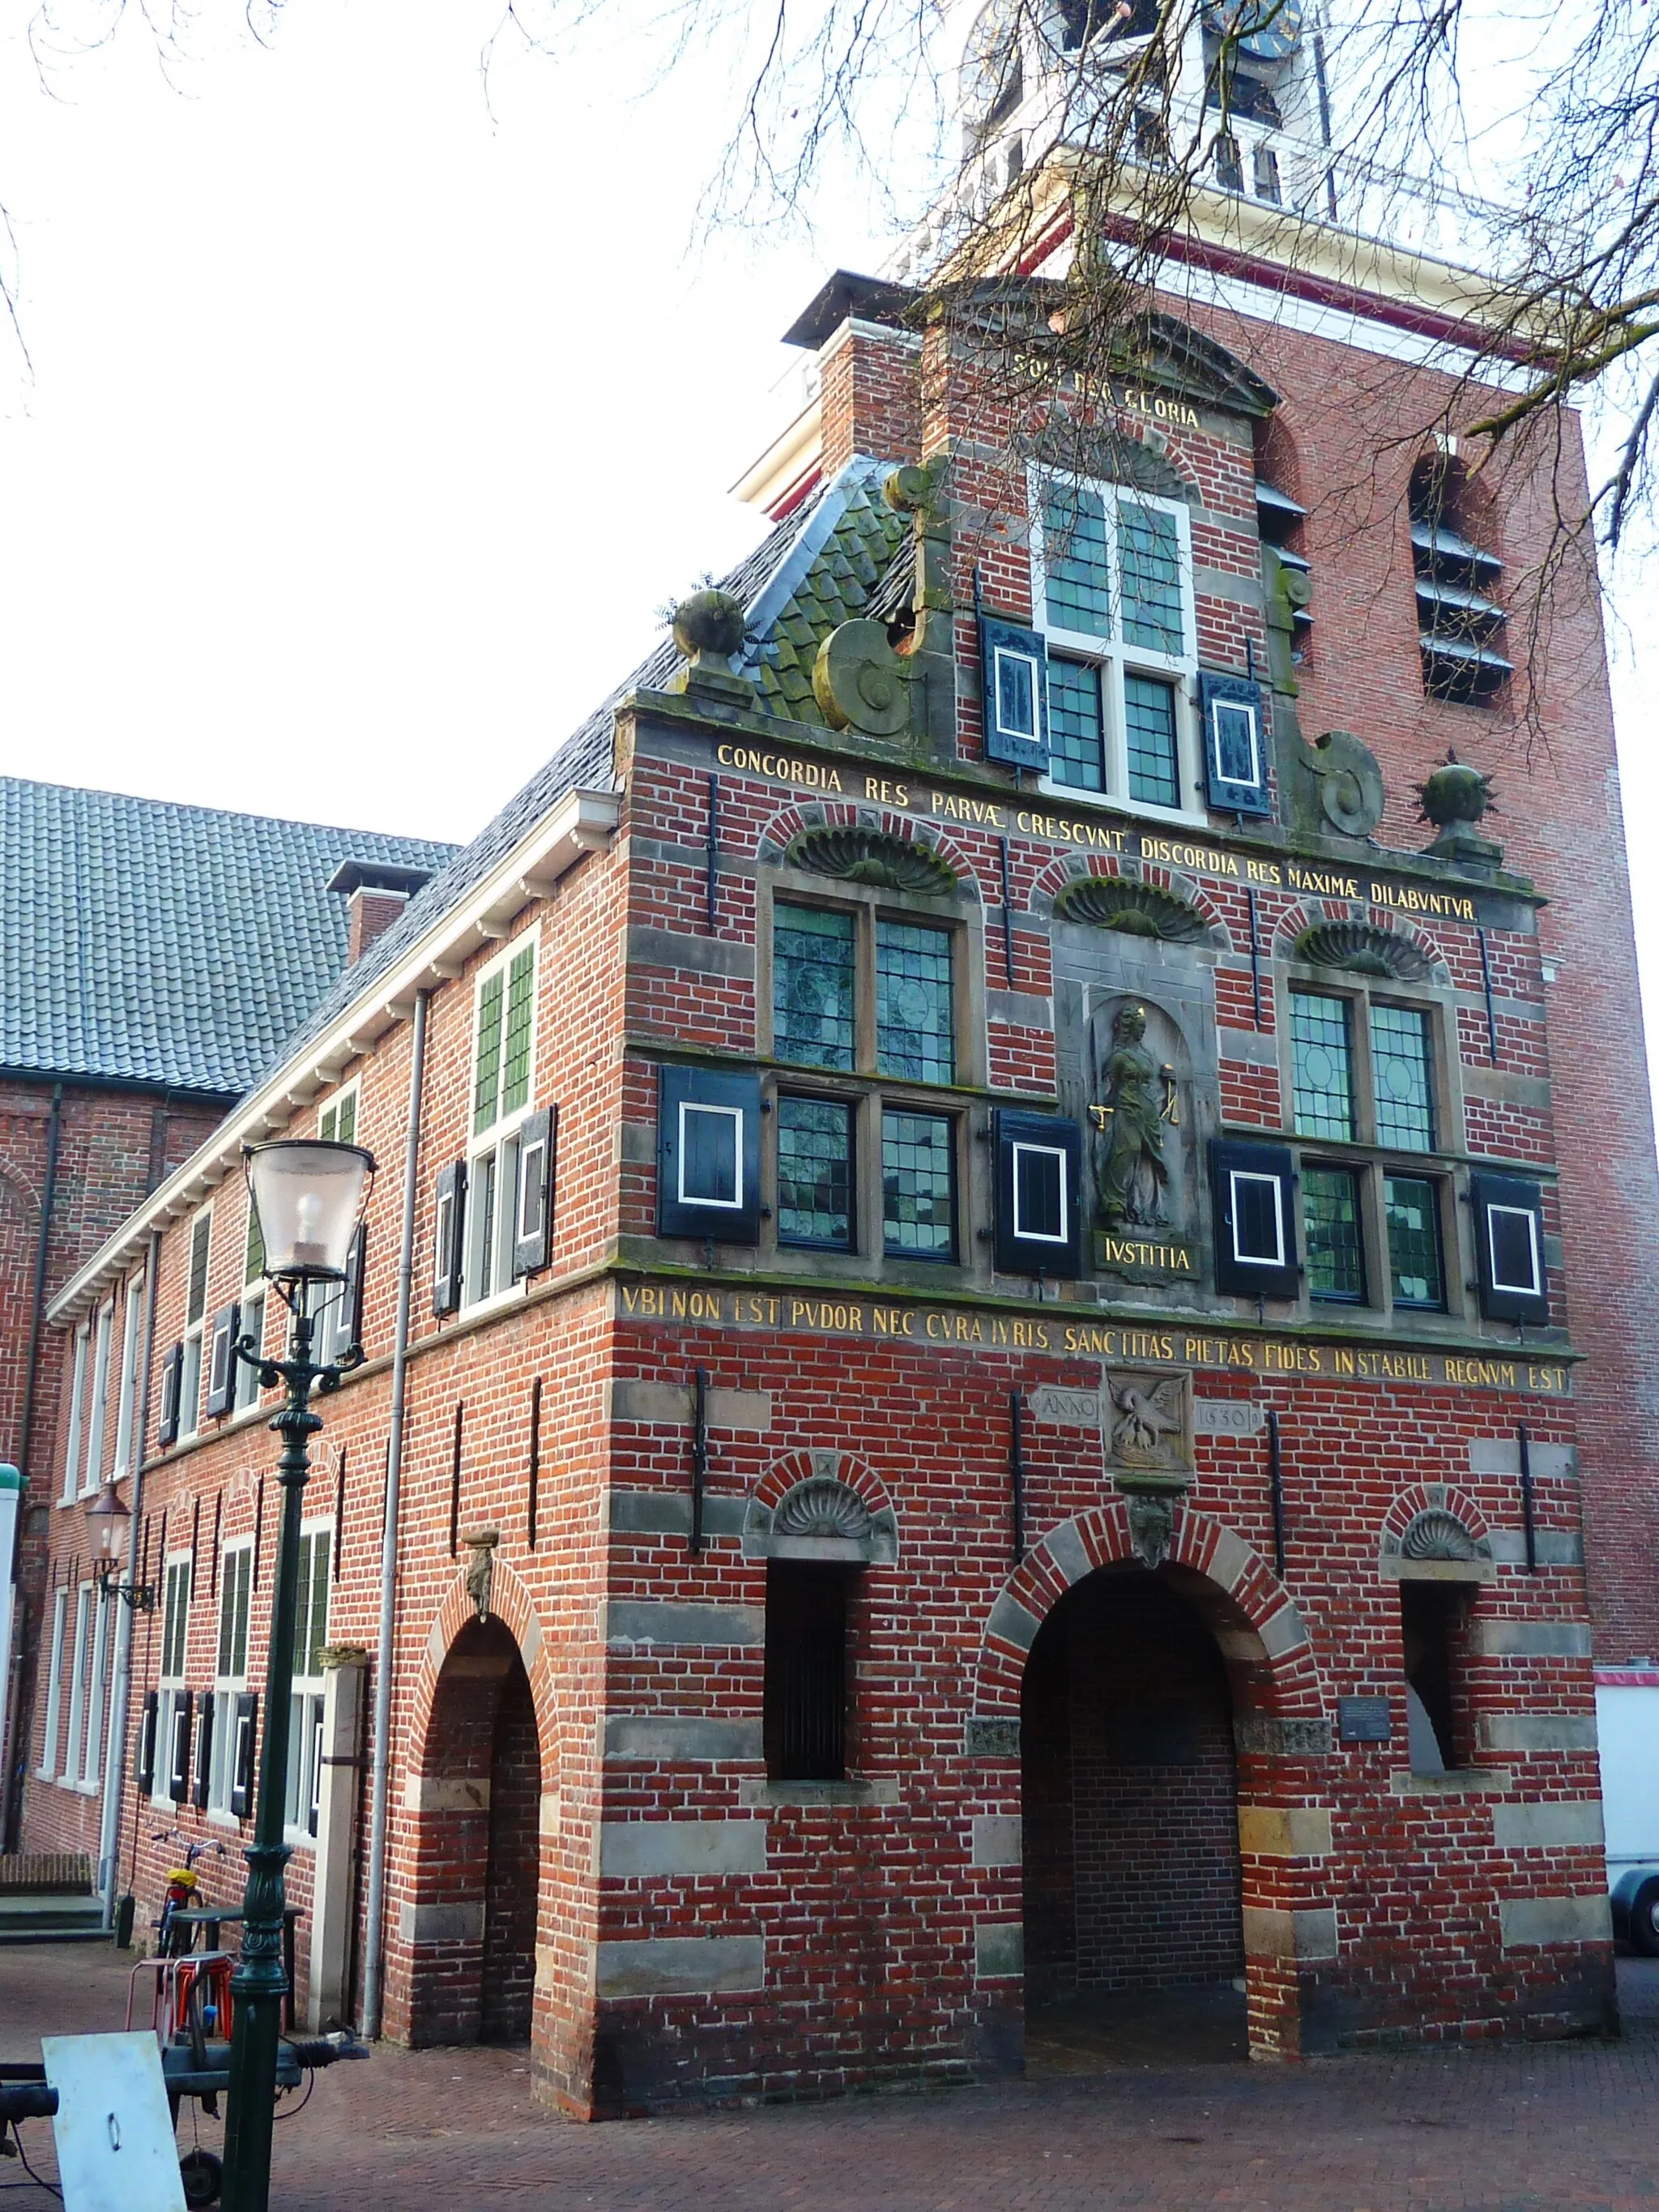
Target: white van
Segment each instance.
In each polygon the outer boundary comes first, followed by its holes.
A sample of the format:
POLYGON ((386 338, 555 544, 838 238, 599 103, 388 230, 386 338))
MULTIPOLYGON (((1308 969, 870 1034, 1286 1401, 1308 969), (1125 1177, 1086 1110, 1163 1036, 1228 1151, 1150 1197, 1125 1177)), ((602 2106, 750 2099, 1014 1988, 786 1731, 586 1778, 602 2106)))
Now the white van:
POLYGON ((1595 1682, 1607 1873, 1614 1932, 1643 1955, 1659 1956, 1659 1666, 1642 1661, 1624 1668, 1596 1668, 1595 1682))

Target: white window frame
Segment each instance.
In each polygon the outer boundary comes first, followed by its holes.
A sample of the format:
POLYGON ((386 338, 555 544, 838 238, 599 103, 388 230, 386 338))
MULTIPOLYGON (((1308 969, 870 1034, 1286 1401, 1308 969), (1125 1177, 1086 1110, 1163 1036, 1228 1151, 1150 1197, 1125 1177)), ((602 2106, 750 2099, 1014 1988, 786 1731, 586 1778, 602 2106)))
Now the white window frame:
POLYGON ((185 1329, 179 1382, 179 1441, 194 1437, 199 1431, 204 1381, 204 1350, 210 1298, 210 1274, 212 1261, 212 1206, 203 1207, 191 1220, 186 1243, 185 1329), (192 1321, 189 1310, 190 1286, 198 1233, 204 1235, 206 1255, 203 1279, 202 1313, 192 1321))
POLYGON ((142 1325, 147 1288, 147 1274, 140 1273, 128 1281, 125 1290, 117 1398, 117 1411, 112 1477, 118 1483, 132 1471, 138 1371, 142 1349, 142 1325))
POLYGON ((1195 591, 1190 511, 1186 504, 1129 486, 1031 465, 1028 477, 1033 626, 1043 635, 1052 655, 1094 665, 1101 671, 1104 792, 1093 793, 1043 775, 1042 791, 1071 802, 1104 805, 1147 818, 1196 826, 1206 823, 1204 732, 1200 726, 1195 591), (1065 628, 1048 618, 1044 488, 1052 484, 1096 495, 1102 500, 1105 525, 1114 635, 1108 639, 1065 628), (1119 506, 1124 501, 1175 519, 1182 615, 1183 651, 1176 656, 1121 641, 1119 506), (1126 672, 1160 678, 1173 684, 1177 779, 1185 803, 1173 808, 1129 797, 1123 678, 1126 672))
POLYGON ((1249 1170, 1228 1168, 1232 1227, 1232 1263, 1240 1267, 1256 1267, 1270 1270, 1283 1270, 1288 1263, 1284 1182, 1279 1176, 1249 1170), (1265 1183, 1273 1190, 1273 1209, 1277 1241, 1277 1256, 1272 1259, 1243 1252, 1239 1248, 1237 1224, 1239 1217, 1239 1186, 1247 1182, 1265 1183))
POLYGON ((88 1796, 95 1795, 100 1786, 102 1772, 102 1742, 106 1697, 106 1674, 109 1620, 112 1607, 119 1601, 102 1597, 94 1585, 93 1594, 94 1620, 80 1759, 76 1786, 88 1796))
POLYGON ((290 1844, 314 1849, 317 1838, 316 1820, 320 1791, 320 1760, 325 1675, 301 1673, 310 1643, 309 1597, 314 1585, 314 1547, 319 1538, 328 1545, 325 1585, 323 1644, 327 1641, 327 1616, 331 1607, 331 1582, 334 1562, 334 1528, 331 1518, 301 1522, 300 1557, 304 1569, 298 1588, 307 1601, 296 1607, 295 1668, 290 1696, 289 1763, 284 1782, 285 1837, 290 1844))
POLYGON ((354 1079, 338 1090, 318 1112, 318 1135, 320 1141, 343 1141, 355 1145, 359 1143, 362 1126, 362 1103, 361 1079, 354 1079), (341 1109, 349 1101, 351 1106, 351 1137, 339 1140, 336 1134, 341 1109))
POLYGON ((165 1808, 173 1804, 170 1790, 173 1717, 179 1698, 189 1699, 191 1693, 185 1686, 187 1670, 189 1613, 194 1593, 191 1554, 187 1550, 168 1553, 163 1564, 161 1576, 161 1630, 157 1684, 156 1754, 150 1787, 151 1803, 165 1808), (171 1652, 173 1594, 176 1589, 183 1589, 178 1653, 171 1652))
POLYGON ((513 1275, 513 1256, 520 1212, 520 1128, 535 1107, 541 944, 538 931, 524 932, 480 970, 476 979, 467 1069, 467 1126, 469 1129, 461 1263, 461 1311, 466 1312, 524 1296, 526 1283, 513 1275), (529 1051, 530 1078, 524 1103, 504 1115, 499 1109, 499 1073, 505 1062, 507 998, 511 967, 528 950, 532 957, 529 1051), (497 974, 502 978, 502 1027, 498 1067, 497 1113, 484 1130, 472 1133, 479 1022, 483 989, 497 974), (482 1200, 487 1183, 491 1195, 488 1207, 482 1200))
POLYGON ((59 1503, 66 1505, 75 1503, 78 1496, 80 1467, 83 1445, 84 1397, 90 1348, 91 1332, 89 1324, 83 1322, 75 1330, 63 1478, 59 1503))
POLYGON ((90 1580, 78 1584, 70 1641, 71 1665, 68 1724, 65 1735, 63 1762, 58 1778, 64 1786, 77 1786, 86 1707, 87 1671, 90 1649, 92 1613, 95 1594, 90 1580))
POLYGON ((64 1640, 68 1622, 68 1585, 61 1585, 54 1592, 46 1701, 43 1724, 40 1760, 35 1770, 38 1778, 49 1781, 57 1779, 57 1753, 60 1720, 64 1640))
POLYGON ((105 1446, 108 1406, 108 1392, 113 1338, 114 1304, 112 1297, 99 1308, 94 1320, 90 1392, 85 1431, 85 1447, 81 1494, 82 1498, 93 1495, 100 1487, 105 1463, 105 1446))
MULTIPOLYGON (((240 1301, 238 1337, 254 1336, 257 1349, 263 1350, 270 1284, 263 1274, 248 1276, 243 1284, 240 1301)), ((258 1410, 261 1392, 257 1367, 232 1352, 235 1369, 230 1410, 234 1417, 258 1410)), ((246 1249, 246 1235, 245 1231, 245 1256, 246 1249)))
MULTIPOLYGON (((247 1684, 247 1653, 252 1641, 253 1538, 250 1537, 225 1544, 221 1550, 218 1601, 214 1625, 216 1639, 215 1654, 214 1713, 208 1812, 218 1822, 234 1825, 236 1817, 229 1807, 234 1777, 236 1703, 247 1684), (244 1571, 241 1562, 246 1561, 246 1610, 241 1640, 240 1668, 221 1673, 219 1663, 224 1637, 225 1608, 231 1601, 231 1581, 244 1571)), ((235 1657, 234 1625, 231 1657, 235 1657)))
POLYGON ((678 1107, 677 1199, 680 1205, 695 1205, 709 1210, 741 1213, 744 1208, 743 1109, 736 1106, 683 1099, 678 1107), (686 1187, 686 1165, 689 1158, 688 1120, 692 1115, 725 1118, 732 1124, 734 1161, 734 1196, 727 1200, 690 1193, 686 1187))
POLYGON ((1063 1147, 1047 1146, 1016 1139, 1012 1139, 1012 1186, 1014 1238, 1024 1243, 1040 1243, 1062 1249, 1068 1247, 1071 1240, 1069 1194, 1069 1156, 1063 1147), (1019 1162, 1021 1154, 1030 1154, 1051 1159, 1058 1164, 1060 1181, 1060 1233, 1056 1235, 1025 1227, 1021 1218, 1019 1162))
POLYGON ((1488 1203, 1485 1208, 1488 1258, 1492 1289, 1498 1293, 1537 1297, 1542 1294, 1545 1279, 1540 1241, 1538 1216, 1532 1208, 1488 1203), (1532 1279, 1524 1285, 1506 1280, 1500 1272, 1494 1230, 1495 1219, 1499 1214, 1523 1218, 1527 1224, 1528 1248, 1532 1263, 1532 1279))

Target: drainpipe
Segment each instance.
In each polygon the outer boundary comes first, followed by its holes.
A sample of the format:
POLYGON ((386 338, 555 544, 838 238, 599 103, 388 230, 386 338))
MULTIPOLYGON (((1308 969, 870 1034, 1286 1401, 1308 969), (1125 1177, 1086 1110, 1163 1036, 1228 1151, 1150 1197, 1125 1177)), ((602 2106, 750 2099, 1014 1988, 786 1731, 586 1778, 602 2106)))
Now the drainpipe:
MULTIPOLYGON (((134 1631, 134 1604, 131 1598, 113 1595, 103 1601, 117 1606, 116 1645, 100 1814, 99 1876, 103 1904, 102 1925, 111 1930, 115 1923, 119 1835, 125 1767, 125 1752, 130 1706, 131 1648, 134 1631)), ((131 1439, 132 1492, 124 1586, 129 1594, 135 1590, 139 1564, 137 1548, 142 1524, 145 1443, 149 1430, 161 1231, 152 1229, 144 1278, 145 1312, 142 1361, 131 1439)))
POLYGON ((413 1276, 413 1261, 423 1070, 429 990, 416 992, 414 1013, 387 1449, 372 1753, 370 1831, 362 2032, 365 2040, 378 2039, 380 2025, 391 1723, 398 1516, 413 1276))
MULTIPOLYGON (((54 1207, 61 1136, 64 1085, 54 1085, 47 1133, 46 1172, 33 1275, 32 1306, 17 1458, 23 1488, 9 1557, 0 1557, 0 1574, 10 1586, 15 1607, 22 1521, 30 1474, 30 1447, 44 1320, 51 1227, 54 1207)), ((0 1850, 14 1849, 16 1839, 13 1831, 21 1796, 14 1787, 14 1748, 7 1722, 15 1711, 17 1743, 22 1742, 25 1697, 33 1669, 21 1656, 15 1684, 11 1679, 10 1652, 0 1650, 0 1850)), ((12 1610, 13 1633, 20 1624, 21 1614, 12 1610)))

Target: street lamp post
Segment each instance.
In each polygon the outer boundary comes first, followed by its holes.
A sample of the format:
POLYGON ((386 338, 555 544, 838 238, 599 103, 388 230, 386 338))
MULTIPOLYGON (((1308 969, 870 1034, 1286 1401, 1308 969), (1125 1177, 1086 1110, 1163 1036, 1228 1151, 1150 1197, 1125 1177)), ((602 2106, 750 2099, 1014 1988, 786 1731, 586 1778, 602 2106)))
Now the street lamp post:
POLYGON ((253 1843, 244 1852, 248 1863, 240 1960, 231 1979, 233 2021, 224 2148, 224 2212, 267 2212, 282 2007, 289 1984, 283 1964, 285 1810, 302 1498, 309 1471, 308 1439, 323 1424, 310 1406, 311 1395, 331 1393, 362 1355, 355 1344, 337 1363, 315 1362, 313 1285, 343 1285, 350 1247, 374 1170, 373 1157, 359 1147, 308 1140, 280 1140, 246 1150, 247 1179, 264 1244, 265 1272, 293 1316, 287 1358, 269 1361, 246 1340, 236 1346, 238 1357, 258 1367, 264 1388, 285 1387, 285 1400, 269 1424, 283 1439, 277 1468, 283 1502, 274 1576, 253 1843))

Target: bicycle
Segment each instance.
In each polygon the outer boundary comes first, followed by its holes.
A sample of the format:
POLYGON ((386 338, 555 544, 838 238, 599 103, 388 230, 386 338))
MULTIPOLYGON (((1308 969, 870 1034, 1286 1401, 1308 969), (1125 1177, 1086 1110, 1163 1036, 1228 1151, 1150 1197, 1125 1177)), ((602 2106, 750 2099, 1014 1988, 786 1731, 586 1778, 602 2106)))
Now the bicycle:
POLYGON ((193 1948, 197 1933, 196 1924, 187 1922, 175 1927, 174 1914, 190 1909, 198 1900, 199 1878, 194 1870, 197 1859, 210 1852, 224 1856, 227 1846, 217 1839, 191 1840, 181 1832, 174 1828, 152 1832, 151 1840, 173 1840, 185 1844, 184 1866, 169 1869, 161 1916, 154 1924, 158 1931, 158 1954, 166 1957, 185 1956, 193 1948))

